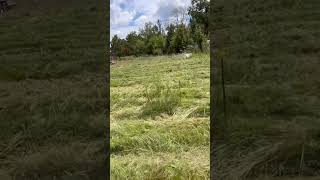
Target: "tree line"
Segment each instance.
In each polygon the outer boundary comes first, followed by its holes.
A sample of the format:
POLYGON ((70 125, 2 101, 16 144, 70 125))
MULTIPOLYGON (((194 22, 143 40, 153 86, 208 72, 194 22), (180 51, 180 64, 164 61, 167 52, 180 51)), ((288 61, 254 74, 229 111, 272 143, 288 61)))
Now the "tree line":
POLYGON ((191 5, 188 9, 176 9, 174 13, 176 20, 166 25, 166 26, 159 20, 155 23, 148 22, 139 32, 133 31, 128 34, 125 39, 121 39, 116 35, 114 35, 111 41, 111 52, 119 57, 132 55, 136 56, 147 55, 155 55, 170 54, 181 53, 185 51, 197 51, 204 52, 208 47, 207 38, 208 40, 208 24, 209 4, 209 0, 192 0, 191 5))

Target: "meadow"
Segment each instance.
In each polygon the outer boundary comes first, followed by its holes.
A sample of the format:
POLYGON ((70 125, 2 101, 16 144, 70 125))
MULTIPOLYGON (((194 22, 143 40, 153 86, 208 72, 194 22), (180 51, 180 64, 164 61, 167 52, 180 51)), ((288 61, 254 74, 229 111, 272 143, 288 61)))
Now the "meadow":
POLYGON ((215 137, 214 151, 216 162, 214 167, 217 172, 218 179, 286 179, 296 177, 303 179, 310 177, 319 178, 320 160, 318 155, 320 151, 319 125, 320 109, 320 60, 320 49, 319 45, 320 35, 319 11, 320 5, 319 1, 313 0, 300 1, 296 0, 263 1, 259 0, 255 1, 243 0, 222 1, 218 0, 212 5, 211 18, 212 63, 214 71, 212 76, 215 101, 216 121, 214 125, 215 137), (226 103, 226 116, 224 115, 223 102, 221 60, 224 64, 224 76, 226 103))
POLYGON ((62 1, 44 1, 37 3, 33 1, 17 1, 17 6, 0 17, 0 146, 0 179, 22 179, 26 180, 47 179, 105 179, 106 172, 105 163, 106 120, 107 84, 105 80, 107 71, 105 47, 106 27, 102 26, 106 23, 103 7, 98 1, 81 1, 69 3, 62 1))
POLYGON ((209 89, 210 76, 209 59, 209 54, 195 54, 191 59, 184 59, 182 55, 164 56, 134 57, 124 57, 114 65, 111 66, 111 166, 111 179, 130 179, 134 180, 147 179, 209 179, 209 139, 210 135, 209 130, 209 121, 210 109, 209 100, 210 96, 209 89))

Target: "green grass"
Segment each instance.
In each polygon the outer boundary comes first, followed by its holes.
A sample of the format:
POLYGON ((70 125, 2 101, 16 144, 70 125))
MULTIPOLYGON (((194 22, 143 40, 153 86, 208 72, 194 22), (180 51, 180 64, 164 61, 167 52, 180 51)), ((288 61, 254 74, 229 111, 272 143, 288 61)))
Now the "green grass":
POLYGON ((204 54, 198 54, 190 59, 184 59, 180 56, 168 56, 129 58, 118 62, 111 67, 111 179, 118 179, 209 179, 209 96, 209 56, 204 54))
POLYGON ((243 0, 221 1, 214 1, 211 21, 213 48, 222 54, 213 53, 217 61, 218 75, 216 79, 217 115, 216 131, 215 136, 217 140, 215 150, 218 162, 216 168, 219 179, 247 179, 251 178, 262 179, 262 176, 282 178, 282 177, 319 176, 320 160, 317 154, 320 150, 319 136, 320 98, 319 78, 320 73, 319 54, 320 27, 318 10, 320 6, 320 2, 313 0, 287 0, 255 1, 243 0), (227 117, 228 123, 224 123, 221 93, 220 59, 223 58, 225 75, 227 111, 227 117))
MULTIPOLYGON (((105 165, 103 161, 105 154, 105 135, 106 121, 105 112, 107 97, 105 78, 105 52, 103 44, 105 40, 104 29, 102 20, 105 16, 100 5, 96 2, 83 0, 63 10, 58 9, 68 5, 60 1, 54 6, 38 5, 43 9, 37 9, 31 1, 17 1, 17 7, 12 9, 7 15, 0 17, 0 74, 0 179, 48 179, 105 179, 105 165), (94 11, 89 8, 92 6, 99 7, 94 11)), ((54 5, 53 1, 47 0, 45 1, 54 5)))

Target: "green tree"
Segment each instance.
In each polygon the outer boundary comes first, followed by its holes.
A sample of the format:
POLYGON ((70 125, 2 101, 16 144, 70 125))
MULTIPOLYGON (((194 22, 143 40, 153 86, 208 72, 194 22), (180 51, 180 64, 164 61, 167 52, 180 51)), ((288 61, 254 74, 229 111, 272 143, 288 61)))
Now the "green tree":
POLYGON ((129 50, 127 41, 123 39, 121 39, 116 35, 114 35, 111 41, 111 49, 112 53, 116 54, 119 58, 122 56, 130 55, 129 54, 129 50))
POLYGON ((173 38, 171 42, 171 47, 174 49, 175 53, 180 53, 184 51, 187 47, 188 41, 188 32, 187 27, 183 24, 179 24, 181 25, 178 25, 175 31, 173 38))
POLYGON ((153 42, 151 42, 149 41, 153 38, 151 37, 158 36, 159 34, 159 30, 157 26, 157 25, 151 23, 151 22, 147 22, 149 23, 146 23, 144 28, 140 30, 140 33, 144 40, 145 45, 146 45, 145 49, 145 53, 148 54, 153 54, 153 42))
POLYGON ((209 24, 208 20, 209 18, 209 12, 210 2, 207 0, 192 0, 191 2, 191 6, 188 10, 188 14, 191 16, 192 22, 193 23, 198 24, 202 27, 204 35, 208 36, 208 32, 209 24))
POLYGON ((174 52, 173 47, 173 43, 172 45, 174 35, 175 33, 175 26, 172 24, 168 24, 170 25, 166 28, 167 32, 165 40, 165 45, 164 49, 166 53, 170 54, 174 52))
POLYGON ((141 55, 145 54, 146 50, 145 49, 145 43, 143 39, 141 38, 139 38, 136 42, 136 48, 135 53, 136 51, 137 56, 140 55, 141 55))
POLYGON ((197 45, 201 52, 203 52, 203 43, 205 42, 206 38, 206 37, 201 28, 199 24, 197 24, 193 23, 195 24, 191 24, 191 31, 190 35, 192 39, 197 45))
POLYGON ((111 50, 113 54, 116 54, 119 58, 121 55, 121 39, 116 35, 114 35, 111 41, 111 50))
POLYGON ((161 35, 163 34, 163 30, 162 25, 159 19, 157 22, 158 32, 158 34, 161 35))
POLYGON ((164 46, 165 44, 165 40, 163 36, 161 35, 156 35, 158 36, 154 36, 149 40, 149 44, 151 47, 153 56, 154 55, 162 55, 163 53, 164 46))
POLYGON ((137 56, 139 54, 139 50, 136 48, 138 48, 138 44, 137 44, 139 39, 141 39, 141 37, 134 31, 132 32, 131 32, 127 35, 126 39, 128 46, 129 55, 133 55, 137 56))

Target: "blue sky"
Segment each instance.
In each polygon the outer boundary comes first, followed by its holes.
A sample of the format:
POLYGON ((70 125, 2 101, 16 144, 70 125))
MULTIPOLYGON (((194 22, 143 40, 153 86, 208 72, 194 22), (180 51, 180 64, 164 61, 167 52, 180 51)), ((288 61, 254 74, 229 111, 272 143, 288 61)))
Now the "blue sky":
POLYGON ((116 33, 120 38, 125 38, 128 33, 132 31, 137 31, 144 26, 145 22, 151 22, 155 23, 159 19, 165 23, 173 19, 174 17, 174 10, 178 8, 179 9, 186 9, 191 4, 191 0, 111 0, 110 8, 111 10, 111 16, 110 20, 111 29, 110 36, 113 37, 116 33))

